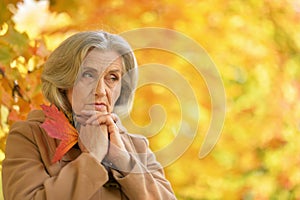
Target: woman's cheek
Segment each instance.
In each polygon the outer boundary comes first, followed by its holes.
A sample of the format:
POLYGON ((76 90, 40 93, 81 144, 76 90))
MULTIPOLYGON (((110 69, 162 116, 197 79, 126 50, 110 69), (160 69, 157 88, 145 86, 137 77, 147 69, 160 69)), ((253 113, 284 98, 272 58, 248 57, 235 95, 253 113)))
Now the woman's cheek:
POLYGON ((120 95, 121 91, 121 86, 118 87, 114 89, 116 90, 113 92, 113 95, 112 100, 114 106, 116 102, 120 95))
POLYGON ((72 108, 75 113, 79 113, 83 108, 83 106, 84 106, 86 102, 85 101, 89 99, 86 96, 85 92, 84 92, 85 90, 77 86, 73 88, 72 101, 71 106, 72 104, 72 108))

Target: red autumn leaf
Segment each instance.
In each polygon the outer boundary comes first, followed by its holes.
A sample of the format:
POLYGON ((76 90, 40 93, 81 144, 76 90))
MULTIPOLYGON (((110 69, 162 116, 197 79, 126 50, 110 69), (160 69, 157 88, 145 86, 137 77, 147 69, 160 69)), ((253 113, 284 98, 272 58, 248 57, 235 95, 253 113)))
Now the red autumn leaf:
POLYGON ((54 163, 61 159, 64 155, 66 153, 77 143, 78 139, 78 133, 76 129, 71 125, 66 116, 53 105, 50 106, 42 105, 41 106, 46 117, 45 121, 44 122, 41 126, 42 128, 46 130, 47 133, 50 137, 55 138, 61 140, 59 145, 56 150, 54 157, 52 159, 52 163, 54 163))

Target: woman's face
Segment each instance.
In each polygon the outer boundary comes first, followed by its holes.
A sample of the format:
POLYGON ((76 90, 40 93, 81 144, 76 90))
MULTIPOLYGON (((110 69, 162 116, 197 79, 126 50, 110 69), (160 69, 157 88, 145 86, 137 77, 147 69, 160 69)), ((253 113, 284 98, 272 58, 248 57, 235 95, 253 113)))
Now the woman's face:
POLYGON ((68 99, 71 104, 74 113, 79 115, 82 110, 94 110, 105 113, 111 113, 118 98, 120 94, 121 88, 121 80, 123 67, 122 63, 122 59, 120 55, 113 51, 102 51, 98 49, 94 48, 87 55, 83 61, 76 81, 72 89, 67 91, 67 95, 68 99))

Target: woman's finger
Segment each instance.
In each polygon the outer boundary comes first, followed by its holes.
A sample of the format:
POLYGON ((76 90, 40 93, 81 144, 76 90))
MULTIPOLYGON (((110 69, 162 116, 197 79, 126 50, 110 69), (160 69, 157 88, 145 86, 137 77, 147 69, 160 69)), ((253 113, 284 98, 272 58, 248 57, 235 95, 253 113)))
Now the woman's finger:
POLYGON ((107 114, 98 113, 93 115, 86 121, 87 124, 91 124, 95 125, 100 124, 106 124, 106 122, 108 118, 111 115, 107 114))
POLYGON ((104 114, 104 115, 109 113, 105 112, 102 112, 94 110, 82 110, 80 113, 80 114, 88 116, 91 116, 97 114, 104 114))
POLYGON ((87 120, 89 119, 85 116, 80 115, 76 115, 75 118, 76 122, 80 123, 81 124, 85 125, 87 120))
POLYGON ((93 115, 86 120, 86 123, 89 124, 97 125, 100 124, 105 124, 109 125, 111 123, 118 123, 116 122, 120 120, 119 119, 117 115, 112 113, 110 114, 97 113, 93 115), (112 121, 110 120, 111 118, 112 120, 112 121))
POLYGON ((119 117, 114 113, 112 113, 110 114, 112 118, 115 123, 118 121, 119 121, 119 117))

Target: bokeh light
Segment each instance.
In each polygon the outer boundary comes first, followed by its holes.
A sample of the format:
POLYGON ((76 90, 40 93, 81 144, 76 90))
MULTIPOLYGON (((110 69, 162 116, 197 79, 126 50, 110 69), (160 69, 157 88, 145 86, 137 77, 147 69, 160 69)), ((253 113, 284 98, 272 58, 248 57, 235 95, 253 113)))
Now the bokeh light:
MULTIPOLYGON (((164 0, 160 1, 116 0, 91 0, 85 3, 79 0, 52 1, 18 0, 0 0, 0 7, 0 132, 0 164, 4 158, 5 143, 9 128, 14 121, 25 119, 29 110, 38 109, 45 101, 41 95, 40 75, 43 64, 49 54, 63 39, 78 31, 101 29, 115 33, 119 33, 145 27, 157 27, 171 29, 182 33, 198 42, 207 52, 214 62, 219 71, 225 87, 226 97, 226 118, 220 139, 214 149, 205 158, 199 159, 199 150, 204 140, 205 134, 209 127, 212 110, 210 95, 204 79, 195 76, 193 69, 185 60, 165 52, 150 50, 146 52, 135 51, 139 65, 152 62, 167 65, 180 73, 189 83, 195 92, 200 110, 200 121, 197 134, 192 144, 180 158, 165 168, 166 175, 172 184, 178 200, 217 199, 300 199, 300 175, 299 171, 300 157, 300 39, 300 5, 298 0, 223 0, 201 1, 196 0, 184 1, 164 0)), ((156 85, 142 88, 137 91, 131 115, 136 124, 145 125, 149 122, 148 110, 155 103, 165 104, 167 120, 160 133, 150 138, 150 146, 154 149, 161 148, 172 140, 178 128, 178 102, 172 93, 156 85)))

